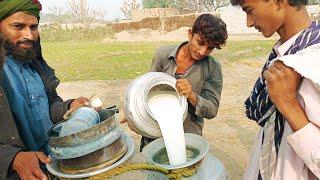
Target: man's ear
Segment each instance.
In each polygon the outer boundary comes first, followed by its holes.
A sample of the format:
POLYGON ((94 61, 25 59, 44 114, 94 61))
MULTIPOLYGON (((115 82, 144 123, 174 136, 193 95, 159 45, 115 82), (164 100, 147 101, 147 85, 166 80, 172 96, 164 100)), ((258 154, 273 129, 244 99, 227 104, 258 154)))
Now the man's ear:
POLYGON ((189 29, 188 32, 188 39, 191 40, 193 36, 193 34, 192 29, 189 29))
POLYGON ((277 10, 279 10, 283 7, 284 3, 288 2, 286 1, 288 0, 273 0, 274 2, 277 6, 277 10))

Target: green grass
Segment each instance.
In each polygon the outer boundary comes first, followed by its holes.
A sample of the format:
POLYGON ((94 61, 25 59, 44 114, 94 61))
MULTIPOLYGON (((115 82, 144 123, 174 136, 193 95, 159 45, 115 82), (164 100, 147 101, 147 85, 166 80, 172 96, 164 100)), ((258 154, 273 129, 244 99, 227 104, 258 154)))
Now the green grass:
MULTIPOLYGON (((151 63, 154 51, 160 46, 172 44, 178 44, 174 42, 149 42, 144 43, 140 42, 130 43, 103 43, 96 41, 42 41, 42 47, 44 56, 50 66, 54 68, 58 77, 62 81, 97 80, 132 79, 148 71, 151 63)), ((230 41, 227 46, 222 49, 224 50, 215 50, 212 55, 221 61, 228 61, 232 62, 239 61, 246 59, 254 60, 255 58, 267 55, 275 41, 230 41)))
POLYGON ((222 48, 223 49, 214 51, 213 56, 217 58, 218 60, 223 61, 227 61, 232 62, 244 60, 255 60, 264 56, 267 56, 270 52, 275 42, 274 40, 255 40, 253 41, 231 41, 227 42, 227 46, 222 48))
POLYGON ((111 28, 112 27, 98 27, 93 29, 87 28, 78 28, 62 30, 60 26, 55 27, 51 26, 47 26, 47 27, 42 26, 41 29, 41 37, 43 40, 54 41, 69 41, 73 40, 84 41, 90 41, 95 40, 95 41, 108 38, 113 38, 114 34, 114 33, 111 28))

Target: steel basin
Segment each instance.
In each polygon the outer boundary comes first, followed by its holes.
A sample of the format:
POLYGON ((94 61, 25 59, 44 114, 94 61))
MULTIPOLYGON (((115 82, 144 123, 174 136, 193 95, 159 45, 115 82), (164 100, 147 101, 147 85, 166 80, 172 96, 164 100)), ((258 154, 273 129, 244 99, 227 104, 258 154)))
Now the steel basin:
POLYGON ((196 134, 186 133, 185 134, 185 139, 187 151, 187 162, 182 164, 176 165, 171 165, 166 162, 167 163, 160 163, 158 159, 159 159, 158 155, 162 155, 163 157, 163 153, 160 153, 165 149, 165 145, 163 139, 164 138, 159 138, 153 141, 143 148, 142 153, 148 160, 150 162, 157 165, 167 169, 170 170, 174 169, 178 169, 188 167, 198 163, 206 156, 209 150, 209 145, 205 138, 196 134), (189 153, 190 151, 190 155, 189 157, 189 153))
POLYGON ((51 152, 50 154, 52 158, 59 159, 71 159, 79 157, 84 156, 91 153, 106 147, 114 142, 120 138, 121 132, 117 121, 115 117, 115 110, 104 109, 98 112, 100 117, 100 123, 95 125, 92 127, 70 135, 59 137, 59 134, 53 130, 55 126, 51 128, 48 132, 49 142, 49 148, 51 152))
POLYGON ((71 159, 67 159, 61 160, 59 164, 62 171, 66 173, 73 174, 84 173, 93 171, 101 168, 102 167, 109 166, 120 159, 126 153, 128 148, 123 139, 124 138, 120 138, 108 146, 94 152, 77 158, 71 159))

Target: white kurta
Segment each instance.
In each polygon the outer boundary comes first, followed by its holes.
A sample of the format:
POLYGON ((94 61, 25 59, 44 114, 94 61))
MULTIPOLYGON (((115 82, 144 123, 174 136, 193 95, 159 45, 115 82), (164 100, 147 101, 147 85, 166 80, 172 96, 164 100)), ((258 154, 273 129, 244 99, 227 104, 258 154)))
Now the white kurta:
MULTIPOLYGON (((283 135, 279 149, 275 170, 272 175, 272 179, 283 180, 307 180, 320 178, 320 87, 320 46, 318 45, 312 46, 296 54, 284 56, 285 53, 301 33, 299 33, 281 45, 279 42, 274 48, 278 56, 275 60, 281 60, 288 66, 293 68, 304 77, 298 93, 298 100, 301 106, 305 111, 310 123, 294 133, 290 126, 286 121, 285 124, 283 135)), ((260 128, 254 145, 252 150, 250 162, 244 177, 244 180, 257 179, 259 171, 259 165, 261 150, 263 128, 260 128)))

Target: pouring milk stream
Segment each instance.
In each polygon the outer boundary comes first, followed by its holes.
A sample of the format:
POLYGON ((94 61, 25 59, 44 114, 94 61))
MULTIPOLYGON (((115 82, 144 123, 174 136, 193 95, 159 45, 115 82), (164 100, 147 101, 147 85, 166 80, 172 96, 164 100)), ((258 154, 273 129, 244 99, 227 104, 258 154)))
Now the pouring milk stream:
POLYGON ((159 125, 165 144, 170 164, 173 165, 177 165, 182 164, 187 162, 186 151, 185 139, 183 125, 183 110, 181 107, 175 91, 173 92, 167 91, 166 90, 164 94, 163 91, 159 91, 163 93, 158 93, 151 97, 148 102, 149 107, 159 125))

